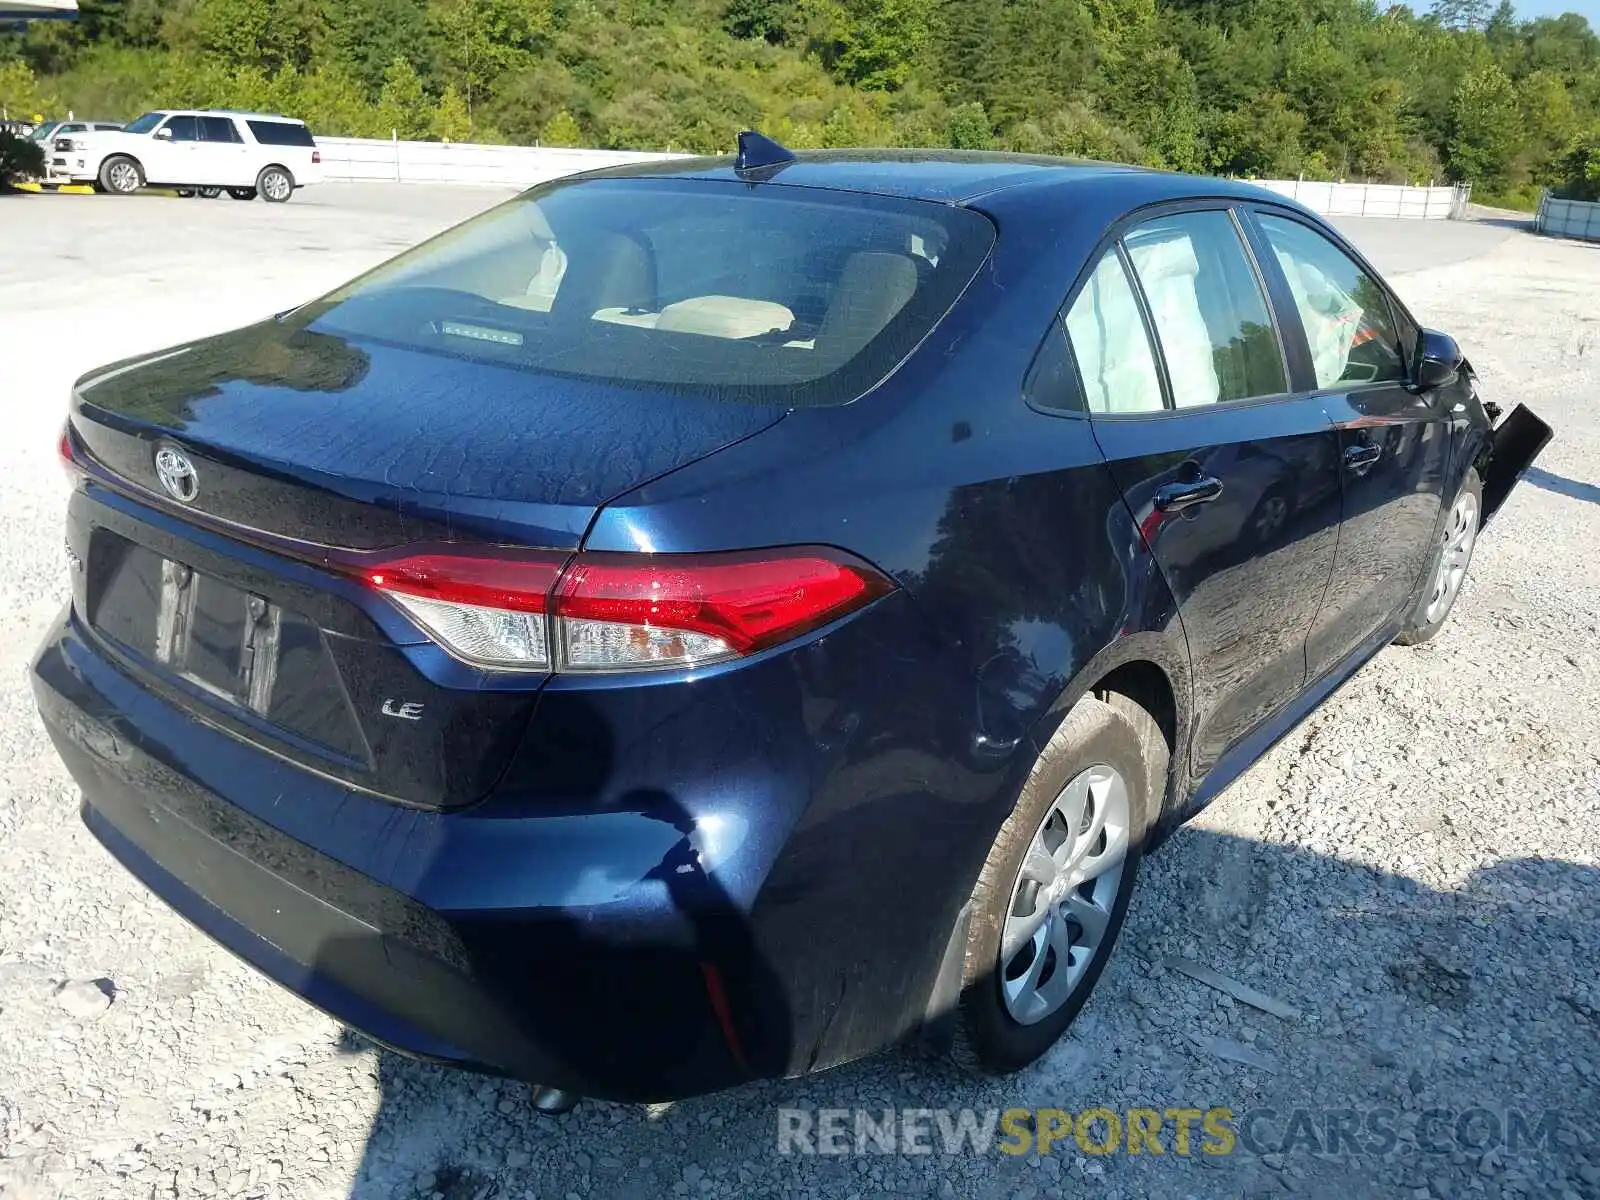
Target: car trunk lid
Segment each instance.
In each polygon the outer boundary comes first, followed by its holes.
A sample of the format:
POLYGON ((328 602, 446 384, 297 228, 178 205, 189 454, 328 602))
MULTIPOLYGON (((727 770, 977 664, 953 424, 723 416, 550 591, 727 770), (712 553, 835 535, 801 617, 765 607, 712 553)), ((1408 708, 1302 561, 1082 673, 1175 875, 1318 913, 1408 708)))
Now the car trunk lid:
POLYGON ((87 623, 159 692, 243 737, 316 770, 397 800, 435 808, 470 803, 492 787, 521 737, 544 677, 524 675, 485 688, 482 672, 449 658, 350 569, 365 553, 413 544, 502 545, 572 551, 605 500, 778 422, 784 410, 565 380, 268 323, 115 366, 86 378, 76 389, 66 450, 110 487, 75 503, 69 545, 86 566, 80 606, 87 623), (162 481, 163 450, 179 455, 188 473, 168 471, 162 481))

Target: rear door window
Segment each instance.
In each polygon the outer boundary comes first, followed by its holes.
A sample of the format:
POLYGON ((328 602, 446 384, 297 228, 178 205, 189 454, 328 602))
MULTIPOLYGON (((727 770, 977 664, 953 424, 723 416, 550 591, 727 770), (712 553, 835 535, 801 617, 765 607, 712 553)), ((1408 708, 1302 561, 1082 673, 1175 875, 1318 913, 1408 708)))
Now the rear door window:
POLYGON ((302 312, 315 327, 435 352, 600 381, 791 405, 845 403, 879 382, 946 314, 990 251, 995 231, 986 218, 968 209, 905 199, 721 181, 637 178, 565 181, 536 189, 404 255, 302 312))
POLYGON ((1384 288, 1332 241, 1299 222, 1257 211, 1255 216, 1285 275, 1307 337, 1318 388, 1330 388, 1352 383, 1403 382, 1406 378, 1406 351, 1384 288))
POLYGON ((225 117, 203 117, 199 119, 202 139, 207 142, 237 144, 243 142, 233 121, 225 117))
POLYGON ((1211 209, 1158 218, 1137 227, 1123 238, 1126 251, 1147 302, 1168 374, 1174 407, 1183 408, 1285 393, 1288 387, 1285 361, 1265 297, 1236 224, 1229 212, 1211 209))

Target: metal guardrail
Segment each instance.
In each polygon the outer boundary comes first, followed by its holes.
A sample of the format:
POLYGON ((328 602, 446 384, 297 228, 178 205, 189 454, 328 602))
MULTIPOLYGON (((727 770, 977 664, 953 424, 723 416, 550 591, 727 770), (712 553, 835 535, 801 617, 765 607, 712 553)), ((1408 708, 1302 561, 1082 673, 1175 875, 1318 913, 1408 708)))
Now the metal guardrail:
POLYGON ((337 181, 489 184, 524 188, 557 177, 605 167, 682 156, 657 153, 390 140, 317 137, 325 179, 337 181))
POLYGON ((1600 242, 1600 203, 1557 198, 1547 191, 1542 194, 1535 221, 1536 230, 1542 234, 1600 242))

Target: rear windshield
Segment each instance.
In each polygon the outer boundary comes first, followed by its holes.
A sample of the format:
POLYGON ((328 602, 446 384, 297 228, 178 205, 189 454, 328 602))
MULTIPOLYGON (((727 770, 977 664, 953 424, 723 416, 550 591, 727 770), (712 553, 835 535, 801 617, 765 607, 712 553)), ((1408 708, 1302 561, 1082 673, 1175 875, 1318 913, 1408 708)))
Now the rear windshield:
POLYGON ((289 318, 312 328, 539 372, 732 399, 796 405, 846 403, 882 380, 946 313, 984 260, 995 238, 990 222, 970 210, 925 202, 760 184, 635 178, 558 182, 529 192, 413 250, 289 318))
POLYGON ((258 143, 266 145, 314 147, 315 142, 307 126, 303 124, 278 121, 248 120, 246 123, 258 143))

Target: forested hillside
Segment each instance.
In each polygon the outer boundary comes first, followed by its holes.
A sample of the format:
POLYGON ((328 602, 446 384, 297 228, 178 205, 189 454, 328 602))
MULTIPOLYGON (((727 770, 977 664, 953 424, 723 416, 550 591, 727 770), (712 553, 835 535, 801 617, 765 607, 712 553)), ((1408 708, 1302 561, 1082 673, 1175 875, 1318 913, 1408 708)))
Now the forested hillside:
POLYGON ((1580 15, 1521 21, 1508 2, 1491 12, 1487 0, 1443 0, 1428 14, 1352 0, 83 0, 78 24, 45 23, 0 39, 0 102, 14 115, 71 108, 80 115, 126 117, 158 104, 263 108, 304 116, 318 133, 601 146, 726 152, 737 129, 756 126, 794 147, 878 144, 989 147, 1089 156, 1241 176, 1472 181, 1480 199, 1527 203, 1542 184, 1593 196, 1600 187, 1600 41, 1580 15))

